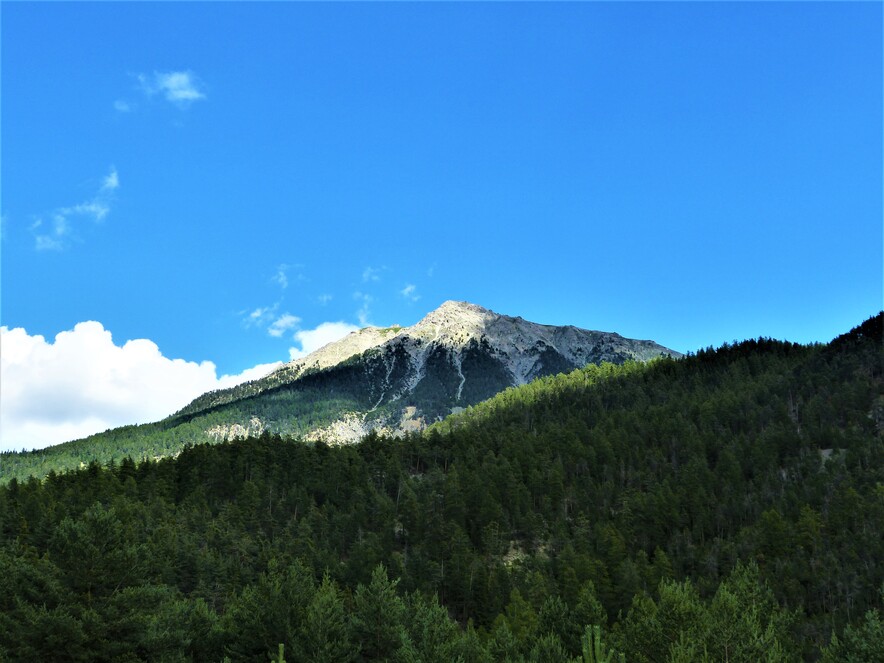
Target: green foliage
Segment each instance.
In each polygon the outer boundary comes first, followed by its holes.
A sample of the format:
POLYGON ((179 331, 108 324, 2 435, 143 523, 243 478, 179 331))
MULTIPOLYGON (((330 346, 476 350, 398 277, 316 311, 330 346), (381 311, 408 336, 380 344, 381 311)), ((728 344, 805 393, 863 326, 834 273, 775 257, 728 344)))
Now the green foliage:
POLYGON ((510 390, 436 426, 424 435, 393 439, 372 436, 355 446, 305 445, 275 436, 184 448, 175 459, 92 465, 0 486, 0 656, 12 660, 267 660, 283 651, 289 661, 476 661, 587 660, 587 637, 594 657, 621 653, 632 661, 881 661, 880 605, 884 552, 884 418, 879 416, 884 366, 880 316, 827 346, 804 347, 762 339, 702 352, 683 360, 591 367, 510 390))
POLYGON ((298 562, 284 567, 275 560, 271 560, 267 572, 260 574, 256 581, 244 587, 243 591, 230 603, 226 615, 226 631, 233 635, 232 641, 227 648, 228 654, 237 659, 242 659, 262 656, 264 652, 274 652, 280 643, 286 646, 290 652, 296 652, 302 647, 301 630, 315 591, 314 582, 311 572, 298 562))
MULTIPOLYGON (((874 608, 867 611, 859 623, 847 625, 841 638, 833 634, 831 644, 823 649, 822 663, 872 663, 884 660, 884 625, 878 608, 874 608)), ((882 586, 880 596, 884 600, 884 586, 882 586)))
POLYGON ((271 656, 272 663, 286 663, 284 656, 284 644, 280 643, 278 646, 278 650, 275 657, 271 656))
POLYGON ((347 663, 355 659, 357 648, 352 641, 349 617, 342 597, 336 583, 326 574, 307 608, 303 631, 304 651, 306 659, 318 663, 347 663))
POLYGON ((601 628, 598 624, 591 626, 587 626, 581 638, 581 648, 582 658, 577 659, 575 663, 625 663, 625 655, 617 652, 605 645, 603 641, 601 628))
POLYGON ((372 573, 371 582, 367 585, 359 585, 354 596, 354 611, 353 620, 356 637, 362 644, 361 656, 363 660, 392 660, 406 644, 408 637, 404 624, 406 616, 406 606, 395 590, 398 581, 388 580, 387 571, 382 565, 378 565, 372 573))

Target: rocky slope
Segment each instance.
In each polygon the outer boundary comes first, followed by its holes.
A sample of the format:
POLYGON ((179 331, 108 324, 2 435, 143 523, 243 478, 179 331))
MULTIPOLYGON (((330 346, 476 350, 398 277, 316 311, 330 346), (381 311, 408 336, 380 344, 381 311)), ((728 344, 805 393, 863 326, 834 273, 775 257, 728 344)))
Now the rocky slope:
POLYGON ((372 429, 395 434, 420 429, 448 414, 493 396, 507 387, 523 384, 539 376, 569 371, 590 363, 644 361, 663 355, 681 355, 651 341, 626 339, 618 334, 537 324, 515 317, 501 315, 470 303, 447 301, 412 327, 364 328, 305 357, 286 364, 264 378, 233 389, 204 395, 178 414, 192 416, 236 402, 240 419, 248 411, 248 419, 219 423, 206 431, 214 440, 269 430, 277 432, 297 432, 308 439, 338 443, 355 441, 372 429), (265 399, 307 388, 314 398, 339 398, 346 406, 337 416, 325 417, 314 426, 286 427, 283 417, 274 412, 273 421, 263 420, 259 412, 267 409, 265 399))

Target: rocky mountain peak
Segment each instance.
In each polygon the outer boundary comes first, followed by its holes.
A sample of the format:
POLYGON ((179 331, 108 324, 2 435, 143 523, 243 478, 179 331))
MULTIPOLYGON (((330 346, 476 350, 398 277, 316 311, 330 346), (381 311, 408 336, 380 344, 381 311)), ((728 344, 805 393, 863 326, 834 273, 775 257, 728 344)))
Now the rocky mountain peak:
POLYGON ((427 315, 415 325, 407 330, 408 334, 424 341, 436 342, 449 346, 460 346, 466 344, 472 339, 479 339, 490 324, 500 316, 480 306, 465 302, 447 301, 427 315))
MULTIPOLYGON (((305 431, 300 423, 294 425, 306 439, 321 439, 330 442, 355 441, 372 429, 396 434, 419 429, 441 417, 485 399, 510 386, 520 385, 542 376, 568 372, 591 363, 644 361, 666 354, 676 357, 681 355, 651 341, 632 340, 616 334, 564 326, 545 325, 497 313, 466 301, 447 301, 411 327, 365 327, 285 365, 259 381, 199 399, 188 411, 193 412, 247 397, 254 400, 267 390, 269 398, 282 398, 308 388, 315 403, 317 389, 336 402, 348 401, 352 405, 332 421, 305 431)), ((235 422, 244 428, 254 423, 251 418, 235 422)))
POLYGON ((440 305, 437 309, 429 314, 440 313, 446 313, 454 315, 461 314, 470 313, 487 314, 492 312, 478 305, 463 301, 451 300, 447 300, 440 305))

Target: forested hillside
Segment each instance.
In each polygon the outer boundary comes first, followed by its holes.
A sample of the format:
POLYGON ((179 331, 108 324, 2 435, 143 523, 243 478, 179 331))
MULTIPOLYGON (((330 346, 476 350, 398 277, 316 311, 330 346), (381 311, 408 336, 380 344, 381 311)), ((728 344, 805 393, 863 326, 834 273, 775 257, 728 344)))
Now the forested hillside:
POLYGON ((606 361, 616 364, 680 354, 650 341, 627 339, 618 334, 539 324, 503 315, 466 302, 447 301, 412 327, 365 327, 285 365, 262 378, 232 388, 205 393, 174 414, 155 423, 113 429, 81 439, 29 452, 0 454, 0 483, 82 467, 94 460, 103 463, 174 456, 189 444, 211 444, 243 437, 256 437, 265 432, 334 444, 355 442, 371 431, 389 435, 416 432, 456 410, 478 403, 506 389, 540 377, 606 361))
POLYGON ((0 487, 0 658, 68 661, 173 660, 268 660, 283 648, 287 661, 594 661, 596 648, 625 661, 884 661, 884 631, 880 616, 884 578, 884 346, 881 314, 827 345, 806 346, 761 339, 703 351, 685 359, 593 366, 511 389, 420 434, 396 440, 372 435, 356 446, 328 447, 273 436, 185 449, 176 459, 136 463, 128 460, 0 487))
POLYGON ((248 384, 229 391, 238 393, 240 398, 192 411, 187 409, 154 423, 116 428, 81 439, 42 449, 25 452, 0 452, 0 485, 14 478, 24 480, 31 476, 42 478, 48 474, 85 466, 96 459, 100 464, 119 463, 126 458, 151 460, 175 456, 188 445, 215 444, 226 439, 233 425, 239 424, 241 435, 258 434, 266 427, 285 437, 301 436, 316 427, 329 424, 344 412, 369 407, 371 393, 366 391, 366 379, 361 375, 356 376, 352 362, 303 378, 298 383, 278 385, 256 394, 250 393, 248 384), (257 431, 250 427, 250 420, 261 420, 257 431), (219 432, 215 437, 206 432, 214 429, 219 432))

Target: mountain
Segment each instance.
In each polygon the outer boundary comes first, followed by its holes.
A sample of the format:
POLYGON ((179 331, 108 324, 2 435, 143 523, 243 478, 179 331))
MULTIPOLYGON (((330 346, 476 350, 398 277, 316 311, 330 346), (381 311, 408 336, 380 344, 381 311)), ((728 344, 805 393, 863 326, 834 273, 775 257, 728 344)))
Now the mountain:
MULTIPOLYGON (((298 431, 307 439, 335 443, 356 441, 372 430, 394 435, 416 430, 486 399, 507 388, 524 384, 536 378, 604 362, 621 364, 629 360, 645 361, 662 356, 682 356, 654 342, 626 339, 618 334, 538 324, 516 317, 501 315, 471 303, 447 301, 412 327, 366 327, 307 356, 288 363, 266 377, 243 386, 204 395, 178 413, 189 416, 230 403, 327 381, 329 396, 349 391, 359 404, 323 426, 298 431)), ((265 421, 253 411, 247 419, 214 426, 207 433, 216 439, 226 439, 268 431, 290 433, 282 420, 265 421)))
POLYGON ((396 435, 415 431, 505 390, 542 376, 568 372, 588 364, 644 361, 665 355, 677 358, 681 354, 652 342, 628 339, 618 334, 537 324, 518 317, 504 316, 470 303, 447 301, 412 327, 366 327, 284 366, 263 378, 229 389, 206 393, 172 416, 156 423, 122 427, 50 448, 18 454, 0 454, 0 482, 79 466, 94 460, 104 463, 130 457, 137 459, 174 456, 189 444, 216 443, 241 437, 254 437, 266 432, 328 443, 354 442, 371 431, 396 435))
POLYGON ((194 446, 160 462, 120 463, 0 486, 0 660, 111 661, 378 661, 571 663, 585 661, 884 662, 881 616, 884 578, 884 313, 827 344, 803 345, 761 338, 701 351, 680 360, 593 365, 507 390, 414 436, 386 437, 371 434, 355 445, 300 444, 270 434, 223 444, 194 446))

